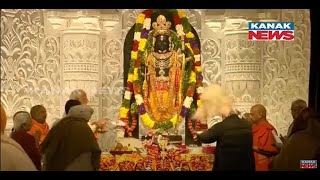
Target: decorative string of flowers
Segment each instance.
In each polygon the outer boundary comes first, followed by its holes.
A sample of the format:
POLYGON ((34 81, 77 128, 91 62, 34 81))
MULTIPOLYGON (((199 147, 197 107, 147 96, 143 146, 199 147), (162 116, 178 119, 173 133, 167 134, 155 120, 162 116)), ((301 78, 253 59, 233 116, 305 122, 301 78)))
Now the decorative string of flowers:
POLYGON ((176 126, 179 122, 181 120, 187 117, 187 115, 191 116, 194 110, 188 111, 192 108, 196 108, 201 105, 200 96, 203 89, 202 79, 203 80, 201 67, 200 52, 199 45, 195 36, 191 31, 191 28, 185 15, 182 10, 169 10, 169 13, 172 17, 174 26, 178 36, 172 33, 172 41, 175 45, 174 48, 182 48, 183 52, 189 56, 189 60, 185 63, 185 71, 182 86, 182 97, 185 97, 180 114, 178 114, 164 122, 156 122, 151 118, 145 108, 143 96, 143 78, 140 72, 144 72, 145 65, 146 53, 150 51, 152 47, 152 36, 149 36, 151 25, 151 17, 153 13, 158 12, 155 10, 146 10, 138 15, 135 26, 133 46, 131 53, 131 58, 126 90, 124 94, 122 105, 120 109, 120 119, 124 121, 126 124, 125 128, 128 136, 132 136, 132 132, 136 128, 138 115, 139 115, 144 125, 149 128, 157 129, 161 128, 166 130, 176 126))

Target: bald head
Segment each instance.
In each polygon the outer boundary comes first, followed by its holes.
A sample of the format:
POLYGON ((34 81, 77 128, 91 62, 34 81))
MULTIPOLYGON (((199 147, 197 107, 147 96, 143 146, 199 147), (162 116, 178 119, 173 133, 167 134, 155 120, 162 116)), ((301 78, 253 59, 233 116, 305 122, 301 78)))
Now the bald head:
POLYGON ((304 100, 300 99, 296 99, 298 100, 293 101, 291 107, 291 112, 293 119, 296 119, 302 111, 306 108, 307 108, 307 104, 304 100))
POLYGON ((262 105, 261 104, 257 104, 253 106, 250 111, 251 117, 252 122, 254 123, 258 123, 258 122, 266 120, 266 116, 267 112, 266 108, 262 105))
POLYGON ((41 105, 36 105, 32 107, 30 111, 30 112, 32 119, 40 123, 45 123, 46 121, 47 113, 45 107, 41 105))
POLYGON ((70 95, 69 99, 72 100, 77 100, 81 102, 81 104, 85 105, 89 102, 88 101, 87 95, 85 91, 81 89, 77 89, 73 91, 70 95))

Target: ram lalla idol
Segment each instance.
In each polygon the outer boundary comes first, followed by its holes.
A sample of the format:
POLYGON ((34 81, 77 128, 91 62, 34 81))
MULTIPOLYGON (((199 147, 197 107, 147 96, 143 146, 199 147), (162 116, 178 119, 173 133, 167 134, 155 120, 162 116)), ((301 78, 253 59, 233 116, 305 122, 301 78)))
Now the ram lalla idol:
MULTIPOLYGON (((120 110, 120 119, 126 123, 126 135, 131 136, 138 123, 139 117, 145 128, 150 129, 160 129, 165 131, 176 130, 180 123, 192 116, 192 114, 200 104, 199 97, 201 93, 202 85, 201 65, 199 44, 195 36, 191 31, 190 25, 183 11, 179 10, 147 10, 139 14, 135 26, 134 38, 132 47, 130 65, 127 82, 126 89, 120 110), (168 16, 173 22, 168 21, 168 16)), ((189 129, 193 134, 199 126, 192 121, 188 122, 189 129)))

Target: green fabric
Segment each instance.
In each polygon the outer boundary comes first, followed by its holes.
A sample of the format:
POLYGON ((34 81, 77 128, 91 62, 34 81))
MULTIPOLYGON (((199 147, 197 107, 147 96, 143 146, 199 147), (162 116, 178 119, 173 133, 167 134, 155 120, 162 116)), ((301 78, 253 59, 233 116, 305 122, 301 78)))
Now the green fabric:
POLYGON ((66 117, 60 122, 50 130, 46 138, 42 144, 41 149, 45 156, 46 162, 45 166, 46 170, 51 171, 62 171, 76 158, 81 154, 88 152, 92 152, 92 165, 95 169, 99 169, 101 151, 93 133, 87 123, 88 121, 82 118, 66 117))

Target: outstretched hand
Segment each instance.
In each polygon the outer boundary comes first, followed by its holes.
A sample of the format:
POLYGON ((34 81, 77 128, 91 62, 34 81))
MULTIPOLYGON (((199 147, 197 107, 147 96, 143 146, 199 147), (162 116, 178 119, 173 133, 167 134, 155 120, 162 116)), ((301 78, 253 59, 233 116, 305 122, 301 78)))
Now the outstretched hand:
POLYGON ((96 131, 100 133, 103 133, 107 131, 107 120, 105 119, 101 119, 96 121, 92 124, 96 125, 96 131))

